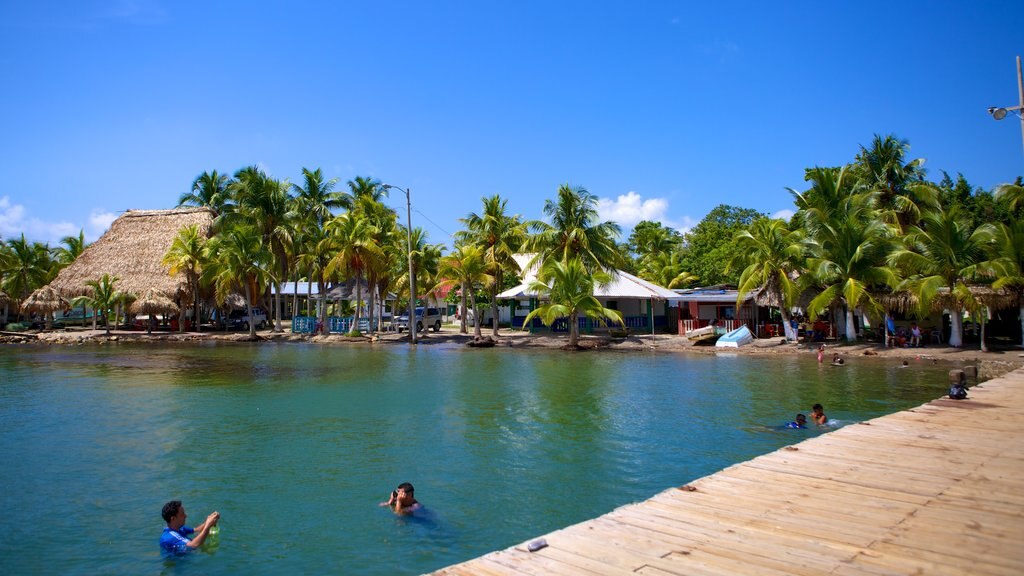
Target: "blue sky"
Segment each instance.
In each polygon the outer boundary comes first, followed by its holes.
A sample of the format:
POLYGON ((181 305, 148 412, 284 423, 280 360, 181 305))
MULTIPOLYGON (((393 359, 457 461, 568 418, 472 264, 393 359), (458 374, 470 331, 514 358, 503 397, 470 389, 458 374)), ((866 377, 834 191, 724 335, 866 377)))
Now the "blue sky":
MULTIPOLYGON (((1015 56, 1024 54, 1018 4, 1009 2, 503 2, 65 1, 37 1, 0 4, 0 235, 52 242, 82 229, 92 241, 125 209, 171 208, 203 170, 229 172, 257 162, 276 177, 299 182, 302 167, 321 167, 329 177, 369 176, 412 190, 413 220, 436 242, 447 242, 467 213, 479 210, 481 196, 508 197, 510 212, 536 219, 562 182, 585 187, 602 199, 602 215, 628 228, 645 218, 685 230, 722 202, 773 214, 793 208, 786 186, 804 190, 804 168, 847 163, 877 132, 910 140, 912 157, 926 157, 930 177, 959 172, 986 190, 1024 173, 1020 123, 1014 116, 995 123, 985 109, 1017 104, 1015 56)), ((404 199, 393 195, 388 203, 404 209, 404 199)))

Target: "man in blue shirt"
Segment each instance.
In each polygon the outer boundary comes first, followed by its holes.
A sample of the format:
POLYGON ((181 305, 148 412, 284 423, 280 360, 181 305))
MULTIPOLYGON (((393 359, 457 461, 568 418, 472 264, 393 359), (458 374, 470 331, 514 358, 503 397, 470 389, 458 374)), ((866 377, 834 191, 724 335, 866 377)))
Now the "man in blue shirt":
POLYGON ((786 428, 805 429, 806 427, 806 416, 803 414, 796 414, 796 420, 787 424, 786 428))
POLYGON ((187 516, 181 501, 174 500, 165 504, 162 510, 162 516, 168 525, 164 529, 160 539, 160 546, 163 553, 176 555, 185 554, 202 545, 211 530, 218 522, 220 515, 217 511, 210 514, 205 521, 194 529, 184 526, 187 516), (198 534, 193 538, 188 538, 194 534, 198 534))

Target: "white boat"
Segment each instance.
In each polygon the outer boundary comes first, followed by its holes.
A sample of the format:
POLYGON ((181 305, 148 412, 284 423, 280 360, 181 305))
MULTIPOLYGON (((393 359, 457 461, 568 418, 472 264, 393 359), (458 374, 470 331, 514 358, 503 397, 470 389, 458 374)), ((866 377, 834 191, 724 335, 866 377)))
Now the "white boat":
POLYGON ((720 337, 716 342, 715 347, 730 347, 737 348, 749 344, 753 342, 754 337, 746 325, 744 325, 727 333, 720 337))

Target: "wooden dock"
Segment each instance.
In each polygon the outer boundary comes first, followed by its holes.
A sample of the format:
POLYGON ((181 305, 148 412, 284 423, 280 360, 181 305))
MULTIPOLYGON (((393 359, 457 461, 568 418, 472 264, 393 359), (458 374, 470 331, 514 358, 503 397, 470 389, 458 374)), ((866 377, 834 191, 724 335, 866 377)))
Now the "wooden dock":
POLYGON ((543 536, 549 546, 531 554, 525 543, 440 570, 438 575, 710 575, 985 574, 1013 576, 1024 574, 1024 368, 970 389, 969 400, 937 400, 919 407, 841 429, 728 468, 683 487, 669 489, 644 502, 625 506, 605 515, 543 536))

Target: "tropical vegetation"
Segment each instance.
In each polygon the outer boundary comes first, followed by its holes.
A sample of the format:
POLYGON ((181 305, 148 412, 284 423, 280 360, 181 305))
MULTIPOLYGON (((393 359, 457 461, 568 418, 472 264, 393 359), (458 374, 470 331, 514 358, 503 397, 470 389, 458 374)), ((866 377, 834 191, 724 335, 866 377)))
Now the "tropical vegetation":
MULTIPOLYGON (((622 242, 620 225, 600 218, 596 196, 583 187, 563 183, 542 207, 543 219, 530 221, 509 213, 508 199, 497 195, 482 198, 480 209, 466 214, 450 251, 420 228, 409 229, 386 203, 389 186, 363 175, 341 184, 318 168, 303 168, 298 184, 272 177, 260 166, 245 166, 231 175, 215 170, 202 172, 178 199, 179 205, 209 207, 216 216, 210 237, 194 227, 181 230, 162 261, 173 274, 183 274, 191 299, 187 304, 196 323, 211 313, 202 304, 260 306, 272 311, 273 330, 281 330, 284 317, 283 283, 306 282, 307 297, 343 283, 354 288, 349 301, 308 300, 305 311, 298 310, 298 293, 292 293, 292 314, 317 315, 317 328, 326 331, 328 315, 352 314, 351 333, 359 335, 361 319, 378 331, 389 302, 394 316, 410 302, 435 306, 445 294, 462 309, 463 331, 470 307, 478 336, 484 316, 478 306, 489 306, 493 336, 499 334, 499 294, 526 276, 538 279, 531 289, 545 303, 529 315, 546 323, 568 321, 573 342, 577 338, 575 318, 584 314, 613 324, 622 318, 595 304, 593 291, 619 269, 667 287, 736 285, 742 298, 752 293, 776 307, 788 330, 791 310, 800 309, 811 318, 828 314, 842 321, 847 339, 857 338, 859 319, 882 323, 884 316, 900 313, 919 318, 943 310, 950 312, 951 345, 963 344, 961 319, 991 314, 993 292, 1014 303, 1024 317, 1024 281, 1022 275, 1024 188, 1020 178, 989 191, 973 187, 961 173, 929 182, 923 159, 911 157, 909 143, 891 135, 875 136, 868 145, 859 147, 848 164, 807 168, 805 189, 790 189, 794 203, 792 216, 777 219, 749 208, 720 204, 690 229, 680 230, 659 222, 641 221, 622 242), (532 254, 524 271, 514 254, 532 254)), ((0 241, 0 290, 21 315, 21 303, 86 249, 83 232, 52 247, 20 237, 0 241)), ((96 278, 91 297, 105 311, 115 291, 116 278, 96 278)))

